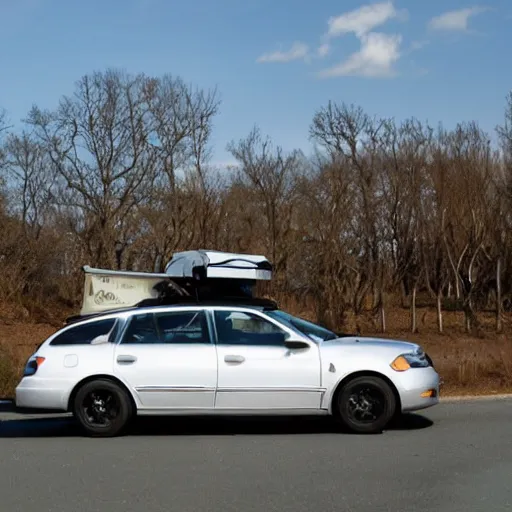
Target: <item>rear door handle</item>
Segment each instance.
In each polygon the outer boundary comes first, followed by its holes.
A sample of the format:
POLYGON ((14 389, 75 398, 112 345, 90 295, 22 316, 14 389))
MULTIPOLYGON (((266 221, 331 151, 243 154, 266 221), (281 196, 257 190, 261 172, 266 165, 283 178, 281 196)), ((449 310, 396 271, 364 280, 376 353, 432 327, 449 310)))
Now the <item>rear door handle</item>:
POLYGON ((132 364, 136 362, 137 361, 137 357, 129 355, 119 355, 117 358, 117 362, 120 364, 132 364))
POLYGON ((244 362, 245 361, 245 357, 238 355, 227 355, 224 357, 224 361, 228 363, 236 363, 240 364, 244 362))

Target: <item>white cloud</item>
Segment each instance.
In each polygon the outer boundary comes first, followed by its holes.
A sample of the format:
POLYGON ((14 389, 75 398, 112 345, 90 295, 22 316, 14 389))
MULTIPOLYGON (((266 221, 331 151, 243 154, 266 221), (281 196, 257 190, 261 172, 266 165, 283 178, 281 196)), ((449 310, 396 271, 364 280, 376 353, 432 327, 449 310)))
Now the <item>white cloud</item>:
POLYGON ((256 60, 261 63, 276 62, 289 62, 295 60, 303 60, 309 63, 313 58, 324 59, 331 53, 331 40, 346 34, 353 34, 359 39, 361 46, 359 50, 337 65, 319 72, 319 76, 323 77, 346 76, 385 77, 395 75, 394 66, 402 55, 401 50, 402 38, 399 34, 389 35, 374 31, 392 19, 399 19, 404 22, 407 17, 407 11, 396 9, 392 0, 388 0, 365 5, 351 11, 329 18, 327 30, 316 49, 310 49, 305 43, 295 42, 289 51, 282 50, 264 54, 256 60))
POLYGON ((307 58, 309 54, 309 48, 306 44, 299 42, 294 42, 290 49, 286 51, 279 50, 274 52, 267 53, 260 56, 257 60, 258 63, 283 63, 290 62, 296 60, 302 60, 307 58))
POLYGON ((327 56, 329 54, 330 50, 330 45, 327 43, 325 43, 318 47, 317 52, 318 56, 322 58, 327 56))
POLYGON ((386 77, 394 75, 394 64, 400 59, 402 38, 400 35, 388 35, 374 30, 392 19, 406 20, 407 11, 398 11, 391 0, 365 5, 359 8, 328 19, 328 30, 324 37, 324 41, 347 34, 353 33, 360 41, 361 45, 359 50, 337 65, 319 72, 319 76, 323 78, 341 76, 386 77))
POLYGON ((401 35, 388 35, 380 33, 370 33, 360 38, 362 45, 360 50, 341 63, 320 72, 319 76, 325 78, 341 76, 357 76, 377 78, 378 77, 389 77, 395 75, 394 65, 399 59, 401 55, 400 50, 402 39, 401 35))
POLYGON ((354 10, 335 17, 331 17, 328 21, 328 28, 327 37, 336 37, 343 34, 352 33, 359 37, 366 35, 375 28, 382 25, 391 19, 397 17, 399 14, 391 1, 383 2, 366 5, 354 10))
POLYGON ((431 19, 429 23, 429 28, 433 30, 454 31, 466 31, 468 28, 469 19, 474 16, 484 12, 486 9, 482 7, 471 7, 463 9, 446 12, 431 19))

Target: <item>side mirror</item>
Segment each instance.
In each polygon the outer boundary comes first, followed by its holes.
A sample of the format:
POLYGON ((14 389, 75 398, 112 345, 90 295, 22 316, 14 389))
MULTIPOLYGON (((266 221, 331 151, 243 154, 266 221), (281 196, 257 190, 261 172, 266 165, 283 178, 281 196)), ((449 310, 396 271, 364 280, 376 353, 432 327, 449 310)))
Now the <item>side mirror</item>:
POLYGON ((309 348, 309 344, 303 341, 299 340, 287 339, 285 342, 285 346, 290 349, 305 349, 309 348))

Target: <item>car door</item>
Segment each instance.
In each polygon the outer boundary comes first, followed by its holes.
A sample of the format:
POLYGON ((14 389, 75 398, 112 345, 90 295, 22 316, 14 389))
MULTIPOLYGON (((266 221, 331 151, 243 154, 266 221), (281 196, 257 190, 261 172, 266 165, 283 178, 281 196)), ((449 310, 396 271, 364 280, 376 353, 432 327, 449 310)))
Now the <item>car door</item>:
POLYGON ((203 310, 190 308, 157 312, 140 312, 132 316, 115 351, 114 360, 115 373, 132 388, 139 398, 143 408, 158 409, 213 409, 217 379, 217 365, 216 348, 210 335, 206 314, 203 310))
POLYGON ((213 312, 216 334, 218 365, 218 384, 215 403, 215 409, 320 409, 322 395, 320 361, 318 346, 312 341, 307 344, 306 348, 288 348, 285 344, 285 339, 301 338, 298 334, 281 325, 258 311, 223 308, 215 308, 213 312))

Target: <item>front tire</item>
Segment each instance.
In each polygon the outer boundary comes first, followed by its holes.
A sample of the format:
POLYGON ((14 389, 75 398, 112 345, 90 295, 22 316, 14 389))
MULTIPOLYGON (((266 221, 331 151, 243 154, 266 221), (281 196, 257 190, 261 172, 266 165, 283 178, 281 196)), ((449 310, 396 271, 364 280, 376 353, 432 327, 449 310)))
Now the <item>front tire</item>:
POLYGON ((85 383, 78 391, 73 402, 73 413, 83 431, 88 435, 94 437, 112 437, 121 433, 133 416, 133 407, 127 392, 117 384, 107 379, 99 379, 85 383))
POLYGON ((335 412, 338 420, 347 428, 353 432, 363 434, 374 434, 381 433, 395 415, 397 403, 394 393, 389 384, 380 377, 372 376, 364 376, 354 378, 344 385, 337 397, 335 412))

